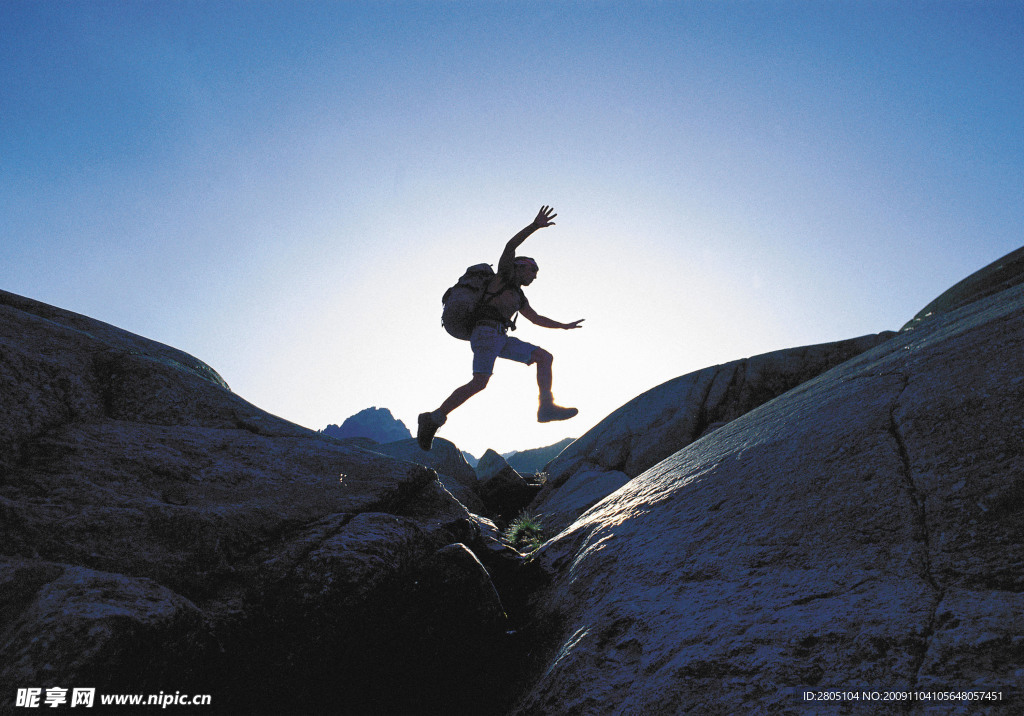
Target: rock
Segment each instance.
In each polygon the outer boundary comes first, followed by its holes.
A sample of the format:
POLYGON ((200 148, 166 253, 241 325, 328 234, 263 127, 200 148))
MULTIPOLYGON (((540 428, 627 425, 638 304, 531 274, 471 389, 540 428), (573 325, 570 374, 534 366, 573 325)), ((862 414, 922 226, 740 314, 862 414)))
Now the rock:
POLYGON ((4 346, 0 375, 0 476, 18 464, 27 445, 69 422, 104 420, 236 430, 271 436, 307 437, 311 432, 261 411, 230 392, 215 371, 191 356, 95 320, 0 291, 0 345, 4 346))
POLYGON ((3 615, 3 643, 0 647, 0 684, 12 686, 4 689, 6 702, 17 686, 43 688, 76 686, 103 689, 120 686, 119 675, 131 673, 136 690, 156 692, 172 683, 179 689, 196 682, 197 675, 192 669, 198 658, 212 651, 213 641, 206 628, 202 612, 192 602, 146 578, 134 578, 37 560, 3 559, 0 563, 0 610, 3 615))
POLYGON ((435 438, 430 451, 425 451, 421 449, 415 439, 404 440, 373 446, 373 451, 399 459, 433 468, 441 475, 449 477, 464 488, 474 489, 478 482, 476 472, 468 463, 459 449, 451 442, 442 438, 435 438))
POLYGON ((505 662, 506 634, 508 622, 502 603, 485 568, 464 544, 446 545, 424 562, 416 580, 411 586, 404 611, 396 614, 399 630, 405 634, 401 651, 380 671, 416 674, 407 691, 390 695, 384 713, 439 713, 473 714, 494 712, 494 694, 506 676, 500 665, 505 662))
MULTIPOLYGON (((1024 523, 1021 519, 1024 448, 1020 418, 1024 392, 1024 285, 941 314, 751 411, 655 464, 599 503, 543 547, 538 555, 552 582, 534 597, 530 636, 539 641, 554 634, 515 713, 799 713, 816 710, 803 701, 804 690, 945 692, 971 690, 999 693, 1001 701, 904 703, 893 709, 915 713, 1015 713, 1024 694, 1020 601, 1024 585, 1024 523)), ((845 710, 861 712, 863 704, 846 704, 845 710)))
POLYGON ((900 330, 913 330, 930 317, 947 313, 970 303, 1010 288, 1024 281, 1024 246, 999 259, 956 284, 931 302, 900 330))
POLYGON ((229 712, 267 712, 320 713, 330 709, 359 714, 392 703, 402 695, 393 692, 400 683, 402 692, 414 692, 421 681, 403 660, 408 649, 422 640, 405 621, 410 610, 418 607, 412 593, 417 579, 444 538, 427 531, 418 521, 384 513, 364 513, 357 515, 333 515, 286 536, 260 567, 261 581, 270 586, 263 600, 252 607, 257 612, 251 620, 260 626, 259 631, 248 631, 239 640, 249 654, 243 661, 224 665, 219 679, 235 685, 229 712))
MULTIPOLYGON (((425 652, 416 661, 423 668, 433 664, 444 664, 444 671, 455 670, 457 681, 464 687, 479 682, 478 678, 465 678, 467 674, 476 674, 485 663, 492 660, 509 626, 504 608, 488 572, 477 558, 464 544, 457 543, 441 548, 425 566, 414 588, 414 600, 420 613, 413 620, 415 627, 424 636, 421 643, 425 652)), ((435 694, 441 699, 452 697, 459 687, 455 682, 435 694)))
POLYGON ((494 516, 501 522, 507 523, 522 511, 538 493, 540 486, 528 482, 505 462, 504 458, 492 450, 488 450, 481 459, 476 471, 480 478, 479 495, 489 514, 494 516))
POLYGON ((478 546, 479 533, 466 509, 438 482, 436 470, 341 442, 267 414, 233 394, 215 372, 193 357, 94 320, 0 291, 0 661, 5 693, 11 678, 21 687, 53 685, 103 686, 115 694, 190 688, 213 695, 221 713, 291 710, 311 677, 323 678, 320 691, 305 702, 314 711, 339 709, 333 660, 350 665, 351 713, 391 693, 416 692, 415 672, 394 672, 389 665, 412 639, 409 623, 399 630, 395 616, 409 611, 412 587, 438 548, 461 539, 478 546))
POLYGON ((337 709, 340 698, 343 712, 430 713, 458 704, 466 714, 488 702, 487 675, 502 646, 508 620, 487 571, 464 544, 450 544, 440 549, 414 521, 385 514, 362 514, 350 520, 329 520, 312 528, 316 534, 297 536, 295 544, 319 543, 318 547, 291 564, 273 564, 270 569, 288 568, 289 579, 278 582, 281 590, 268 601, 266 623, 274 625, 261 639, 283 646, 284 654, 254 664, 251 658, 236 679, 266 671, 270 689, 254 692, 252 701, 233 704, 236 709, 263 711, 269 703, 291 712, 317 713, 337 709))
POLYGON ((438 474, 438 479, 445 490, 468 510, 475 513, 483 513, 486 509, 476 492, 477 484, 476 473, 469 465, 457 447, 450 442, 441 438, 435 438, 431 451, 423 451, 414 439, 400 441, 374 446, 370 449, 379 453, 434 469, 438 474))
POLYGON ((475 469, 475 473, 477 477, 478 483, 483 483, 489 480, 501 472, 511 469, 505 458, 491 449, 488 449, 480 459, 475 469))
POLYGON ((432 471, 361 450, 337 446, 311 435, 307 438, 267 437, 240 430, 207 430, 110 421, 68 424, 27 445, 23 464, 8 474, 0 491, 0 536, 8 554, 79 564, 95 569, 149 577, 197 599, 217 582, 217 575, 229 576, 234 565, 289 523, 314 521, 330 514, 400 509, 436 478, 432 471))
POLYGON ((506 458, 506 462, 514 469, 522 475, 528 475, 542 472, 547 464, 555 458, 569 445, 573 442, 574 438, 566 438, 550 446, 519 451, 506 458))
POLYGON ((543 511, 543 500, 581 471, 618 472, 635 477, 661 460, 709 432, 855 356, 888 341, 895 333, 885 332, 844 341, 778 351, 705 369, 676 378, 650 390, 621 407, 569 446, 544 469, 548 476, 544 492, 532 508, 543 511))
POLYGON ((901 703, 898 712, 1014 713, 1024 695, 1021 613, 1024 588, 1024 451, 1020 415, 1024 386, 1024 286, 1002 270, 903 332, 771 354, 684 376, 634 401, 562 452, 542 501, 565 528, 527 559, 502 538, 498 525, 516 512, 504 499, 530 483, 488 455, 498 522, 475 515, 452 494, 469 486, 433 467, 383 454, 369 437, 338 441, 267 414, 231 393, 215 371, 193 357, 85 317, 0 291, 0 691, 55 685, 98 686, 109 694, 169 690, 214 694, 214 713, 724 713, 799 713, 816 710, 802 700, 805 689, 997 693, 1001 700, 901 703))
POLYGON ((387 408, 372 407, 363 410, 345 420, 341 426, 329 425, 321 432, 326 436, 338 439, 367 438, 379 443, 386 443, 404 440, 412 438, 412 434, 403 421, 395 418, 387 408))
POLYGON ((508 626, 504 608, 487 571, 479 560, 464 544, 455 543, 438 550, 423 570, 423 576, 417 585, 421 598, 416 601, 432 605, 433 615, 422 623, 428 633, 432 632, 437 640, 450 640, 455 645, 480 643, 503 635, 508 626), (471 638, 465 640, 451 639, 452 633, 469 630, 471 638))
POLYGON ((629 476, 620 471, 584 470, 573 475, 557 490, 549 491, 546 496, 543 488, 531 507, 543 517, 545 532, 549 534, 556 534, 568 526, 585 511, 607 496, 616 491, 630 480, 629 476))

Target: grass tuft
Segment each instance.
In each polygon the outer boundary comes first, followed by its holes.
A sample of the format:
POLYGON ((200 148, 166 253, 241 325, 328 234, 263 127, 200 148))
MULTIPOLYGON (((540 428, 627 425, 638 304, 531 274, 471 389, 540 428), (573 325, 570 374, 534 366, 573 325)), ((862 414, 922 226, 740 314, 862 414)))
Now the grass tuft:
POLYGON ((529 553, 533 552, 540 548, 544 542, 543 525, 541 517, 525 510, 510 523, 504 533, 505 538, 520 552, 529 553))

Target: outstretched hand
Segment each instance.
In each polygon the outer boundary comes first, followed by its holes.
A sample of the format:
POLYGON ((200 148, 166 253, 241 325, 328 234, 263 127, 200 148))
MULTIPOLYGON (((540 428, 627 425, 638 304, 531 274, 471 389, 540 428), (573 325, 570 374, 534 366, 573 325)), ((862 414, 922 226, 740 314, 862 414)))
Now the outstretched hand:
POLYGON ((564 324, 563 327, 564 329, 568 330, 580 328, 585 319, 580 319, 568 324, 564 324))
POLYGON ((549 206, 545 205, 540 210, 532 225, 537 228, 544 228, 555 224, 552 220, 557 216, 549 206))

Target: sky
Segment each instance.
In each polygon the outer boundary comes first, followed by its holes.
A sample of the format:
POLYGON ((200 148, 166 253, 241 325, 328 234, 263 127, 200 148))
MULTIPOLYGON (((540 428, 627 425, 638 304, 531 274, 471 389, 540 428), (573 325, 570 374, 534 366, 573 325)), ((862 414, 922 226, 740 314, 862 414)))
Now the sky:
POLYGON ((538 425, 534 368, 500 360, 488 388, 453 414, 438 435, 475 454, 526 449, 581 435, 622 404, 659 383, 702 368, 771 351, 897 329, 953 283, 1024 244, 1024 1, 901 1, 505 2, 399 2, 0 0, 0 288, 107 322, 185 351, 213 366, 241 398, 300 425, 320 430, 370 406, 386 407, 409 427, 471 377, 471 351, 440 327, 441 295, 472 263, 496 263, 506 242, 547 204, 557 211, 556 225, 534 233, 519 251, 538 260, 541 273, 526 293, 538 313, 564 322, 587 319, 579 331, 546 330, 521 318, 515 336, 553 352, 555 400, 581 410, 573 421, 538 425))

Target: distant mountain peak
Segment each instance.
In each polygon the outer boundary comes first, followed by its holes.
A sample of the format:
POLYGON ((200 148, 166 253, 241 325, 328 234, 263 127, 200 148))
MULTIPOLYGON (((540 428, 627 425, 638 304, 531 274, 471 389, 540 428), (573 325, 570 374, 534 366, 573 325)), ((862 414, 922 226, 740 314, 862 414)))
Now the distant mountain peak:
POLYGON ((379 443, 387 443, 411 438, 412 434, 405 424, 400 420, 395 418, 388 408, 369 407, 346 419, 341 425, 328 425, 322 432, 325 436, 341 439, 362 437, 372 439, 379 443))

